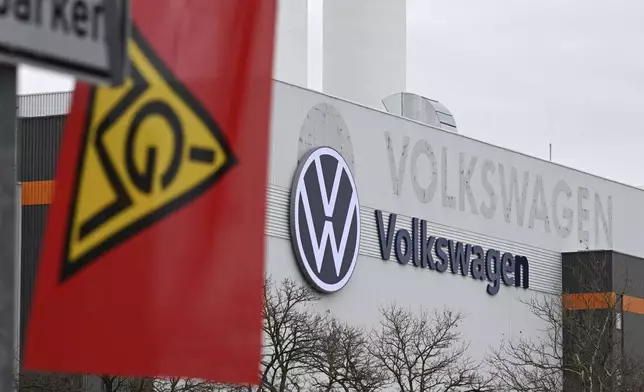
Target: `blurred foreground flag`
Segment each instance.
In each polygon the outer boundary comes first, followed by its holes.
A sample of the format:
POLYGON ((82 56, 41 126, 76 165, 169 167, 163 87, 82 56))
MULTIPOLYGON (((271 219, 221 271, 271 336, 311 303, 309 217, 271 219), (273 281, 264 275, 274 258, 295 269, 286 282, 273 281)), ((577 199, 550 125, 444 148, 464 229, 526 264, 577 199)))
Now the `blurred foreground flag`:
POLYGON ((275 9, 275 0, 132 0, 132 30, 129 42, 130 71, 125 83, 114 88, 77 84, 60 154, 55 195, 49 215, 31 314, 23 365, 30 370, 140 376, 179 376, 240 383, 258 383, 261 342, 261 314, 264 271, 264 222, 275 9))

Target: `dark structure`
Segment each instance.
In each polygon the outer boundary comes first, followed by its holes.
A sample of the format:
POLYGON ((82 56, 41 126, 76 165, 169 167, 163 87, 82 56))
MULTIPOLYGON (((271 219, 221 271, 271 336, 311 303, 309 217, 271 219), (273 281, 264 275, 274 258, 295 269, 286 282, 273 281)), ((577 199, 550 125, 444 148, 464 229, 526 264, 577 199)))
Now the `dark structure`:
MULTIPOLYGON (((562 292, 564 306, 563 317, 563 350, 566 366, 576 370, 585 366, 593 368, 597 382, 608 382, 609 389, 618 387, 612 384, 617 379, 609 375, 616 371, 628 373, 640 371, 644 352, 644 266, 644 260, 613 251, 601 250, 567 253, 562 254, 562 292)), ((597 390, 597 383, 591 389, 589 379, 583 380, 572 372, 564 372, 564 387, 565 391, 597 390)))
POLYGON ((21 283, 21 318, 20 322, 21 336, 21 348, 24 342, 24 334, 29 312, 35 280, 38 259, 48 206, 53 196, 53 183, 58 152, 62 139, 64 125, 71 98, 71 93, 55 93, 24 96, 19 97, 18 120, 18 177, 22 184, 21 283))

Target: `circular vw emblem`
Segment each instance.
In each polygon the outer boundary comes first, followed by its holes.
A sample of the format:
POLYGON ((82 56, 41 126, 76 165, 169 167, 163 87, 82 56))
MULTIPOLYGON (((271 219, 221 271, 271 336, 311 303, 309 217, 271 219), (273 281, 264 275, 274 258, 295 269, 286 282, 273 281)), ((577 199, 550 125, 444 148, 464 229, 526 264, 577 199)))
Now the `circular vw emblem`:
POLYGON ((360 230, 360 212, 356 187, 353 176, 347 163, 337 151, 328 147, 321 147, 312 151, 302 159, 294 177, 291 195, 291 239, 295 255, 301 271, 310 284, 319 291, 331 293, 340 290, 349 280, 355 267, 359 250, 360 230))

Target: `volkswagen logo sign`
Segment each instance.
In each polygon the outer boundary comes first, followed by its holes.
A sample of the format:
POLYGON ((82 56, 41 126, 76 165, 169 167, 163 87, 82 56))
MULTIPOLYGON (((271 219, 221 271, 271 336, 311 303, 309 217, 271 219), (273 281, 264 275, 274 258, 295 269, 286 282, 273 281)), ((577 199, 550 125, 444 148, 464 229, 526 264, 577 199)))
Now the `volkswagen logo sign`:
POLYGON ((302 158, 294 177, 291 193, 291 239, 293 248, 300 270, 308 282, 317 290, 326 293, 336 292, 344 287, 351 277, 355 267, 359 251, 360 231, 360 211, 355 181, 347 163, 337 151, 328 147, 320 147, 310 152, 302 158))

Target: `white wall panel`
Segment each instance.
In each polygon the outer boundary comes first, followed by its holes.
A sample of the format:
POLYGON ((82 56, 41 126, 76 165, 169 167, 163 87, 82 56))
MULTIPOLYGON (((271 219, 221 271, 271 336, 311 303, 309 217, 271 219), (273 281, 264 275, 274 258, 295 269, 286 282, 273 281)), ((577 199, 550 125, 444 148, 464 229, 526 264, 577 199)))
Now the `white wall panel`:
POLYGON ((611 249, 644 258, 644 233, 639 227, 644 218, 644 191, 536 158, 531 157, 385 113, 324 95, 281 83, 275 83, 273 104, 270 170, 270 184, 288 190, 297 164, 301 140, 305 135, 309 147, 330 139, 318 136, 332 129, 339 129, 336 117, 341 116, 343 142, 336 138, 332 147, 349 149, 361 205, 410 217, 414 216, 440 227, 454 228, 457 233, 469 233, 506 241, 533 249, 533 259, 548 258, 547 254, 586 249, 611 249), (333 107, 333 124, 313 127, 306 122, 312 107, 333 107), (426 144, 432 147, 435 164, 426 156, 421 154, 412 166, 414 148, 426 144), (520 209, 511 190, 514 186, 523 194, 523 177, 527 178, 524 203, 520 209), (436 182, 432 197, 423 198, 417 187, 427 187, 433 177, 436 182), (484 163, 494 170, 487 173, 486 183, 483 172, 484 163), (473 193, 475 212, 470 204, 467 190, 473 193), (486 210, 481 206, 491 207, 490 198, 496 201, 494 210, 486 210), (469 163, 474 157, 476 161, 470 176, 469 163), (570 189, 569 197, 558 190, 570 189), (406 159, 403 154, 403 145, 407 145, 406 159), (400 162, 404 162, 403 169, 399 171, 400 162))
MULTIPOLYGON (((559 293, 561 289, 561 257, 560 253, 537 248, 502 239, 490 237, 484 234, 463 231, 457 228, 428 222, 428 232, 437 237, 443 237, 457 241, 480 245, 485 250, 493 248, 525 256, 530 260, 530 289, 550 293, 559 293)), ((268 213, 266 231, 266 235, 289 240, 289 189, 273 186, 268 187, 268 213)), ((360 254, 377 259, 381 259, 378 235, 375 218, 375 209, 365 206, 361 206, 361 227, 360 254)), ((396 227, 411 230, 411 217, 398 215, 396 227)), ((511 287, 502 287, 501 290, 516 290, 511 287)), ((409 268, 408 273, 416 273, 413 268, 409 268)), ((384 217, 386 223, 389 214, 385 212, 384 217)), ((434 271, 426 271, 427 273, 440 274, 434 271)), ((391 262, 396 263, 392 256, 391 262)), ((449 271, 442 274, 450 275, 449 271)), ((472 281, 471 284, 480 284, 472 281)))
POLYGON ((273 77, 278 80, 305 87, 307 86, 308 72, 308 62, 307 58, 308 52, 308 1, 304 0, 278 0, 278 7, 274 56, 274 68, 273 77))
MULTIPOLYGON (((466 317, 459 330, 470 346, 467 354, 475 360, 481 360, 489 351, 489 347, 498 347, 502 339, 518 336, 541 336, 544 324, 521 302, 549 295, 532 290, 526 290, 503 287, 495 297, 485 293, 485 284, 448 273, 440 274, 400 265, 396 262, 387 262, 367 256, 359 256, 356 268, 350 282, 339 292, 331 295, 324 295, 314 308, 321 312, 328 312, 347 323, 368 329, 378 328, 381 319, 379 311, 382 307, 395 303, 415 311, 447 308, 462 312, 466 317)), ((306 284, 298 270, 289 241, 267 235, 267 273, 275 282, 289 277, 302 284, 306 284)))
POLYGON ((324 92, 376 108, 385 109, 380 101, 391 94, 406 91, 407 55, 406 45, 407 39, 407 4, 406 0, 325 0, 323 6, 323 70, 322 83, 324 92))

